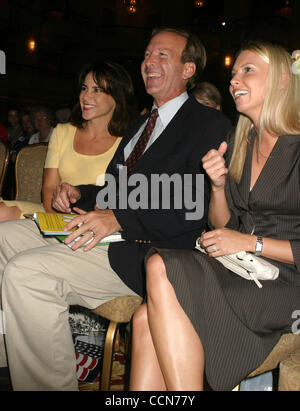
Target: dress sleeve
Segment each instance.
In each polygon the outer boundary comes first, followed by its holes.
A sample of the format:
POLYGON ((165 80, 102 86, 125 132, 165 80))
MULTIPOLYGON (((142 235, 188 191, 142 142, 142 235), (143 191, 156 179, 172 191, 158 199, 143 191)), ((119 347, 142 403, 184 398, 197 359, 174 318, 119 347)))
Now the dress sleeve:
POLYGON ((59 163, 61 147, 62 142, 64 138, 64 130, 59 123, 54 129, 49 142, 48 145, 47 155, 46 157, 45 164, 44 168, 59 168, 59 163))

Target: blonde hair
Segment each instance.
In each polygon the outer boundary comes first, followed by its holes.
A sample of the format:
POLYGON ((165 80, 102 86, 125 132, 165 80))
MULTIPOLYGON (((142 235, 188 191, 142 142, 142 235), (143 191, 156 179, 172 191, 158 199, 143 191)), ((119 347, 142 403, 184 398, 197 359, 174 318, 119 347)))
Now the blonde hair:
MULTIPOLYGON (((292 73, 292 59, 288 52, 281 46, 258 41, 249 43, 243 46, 238 54, 246 50, 251 51, 260 56, 263 60, 269 64, 267 91, 261 113, 257 132, 258 138, 258 144, 260 144, 260 137, 263 129, 275 136, 291 134, 300 134, 300 76, 296 75, 292 73)), ((233 153, 229 167, 231 179, 238 182, 240 181, 243 171, 246 156, 249 145, 249 141, 250 131, 254 126, 251 120, 241 113, 236 129, 233 153)))

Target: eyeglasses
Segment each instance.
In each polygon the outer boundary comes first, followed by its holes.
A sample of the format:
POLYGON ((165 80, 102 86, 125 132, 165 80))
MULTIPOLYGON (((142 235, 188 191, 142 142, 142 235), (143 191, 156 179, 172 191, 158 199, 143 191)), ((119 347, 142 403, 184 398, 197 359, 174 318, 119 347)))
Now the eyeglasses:
POLYGON ((43 116, 41 117, 35 117, 35 119, 36 121, 45 120, 47 119, 47 116, 43 116))

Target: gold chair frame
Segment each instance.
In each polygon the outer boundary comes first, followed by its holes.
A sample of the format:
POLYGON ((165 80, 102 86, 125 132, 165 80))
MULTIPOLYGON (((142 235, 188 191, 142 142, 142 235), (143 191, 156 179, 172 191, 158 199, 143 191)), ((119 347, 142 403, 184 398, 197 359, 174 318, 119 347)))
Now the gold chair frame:
POLYGON ((4 141, 0 140, 0 161, 1 159, 0 168, 0 197, 1 195, 3 186, 6 175, 9 162, 9 149, 8 145, 4 141))
MULTIPOLYGON (((122 323, 129 323, 135 311, 140 305, 142 302, 142 298, 138 296, 127 296, 123 297, 118 297, 94 309, 93 312, 109 320, 110 321, 106 335, 104 347, 104 352, 100 382, 100 391, 109 391, 110 389, 111 377, 113 361, 113 357, 119 337, 119 325, 122 323)), ((125 343, 125 357, 127 357, 129 345, 125 343)))

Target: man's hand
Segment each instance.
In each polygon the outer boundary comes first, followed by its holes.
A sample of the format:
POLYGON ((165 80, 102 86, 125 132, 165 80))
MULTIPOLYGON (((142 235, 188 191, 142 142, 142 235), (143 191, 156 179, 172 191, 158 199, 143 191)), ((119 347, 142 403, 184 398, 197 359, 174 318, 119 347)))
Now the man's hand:
POLYGON ((87 243, 89 243, 84 247, 84 251, 89 251, 94 247, 105 237, 121 229, 121 228, 112 210, 99 210, 88 212, 76 208, 73 209, 80 215, 76 217, 69 223, 65 227, 65 231, 68 231, 77 226, 78 226, 78 229, 67 237, 65 241, 67 245, 71 243, 78 238, 71 248, 75 251, 80 247, 87 243))
POLYGON ((72 211, 70 207, 71 204, 73 204, 80 199, 81 194, 79 189, 67 183, 61 183, 60 185, 56 187, 55 191, 53 193, 51 204, 52 208, 60 212, 67 213, 71 213, 72 211))

